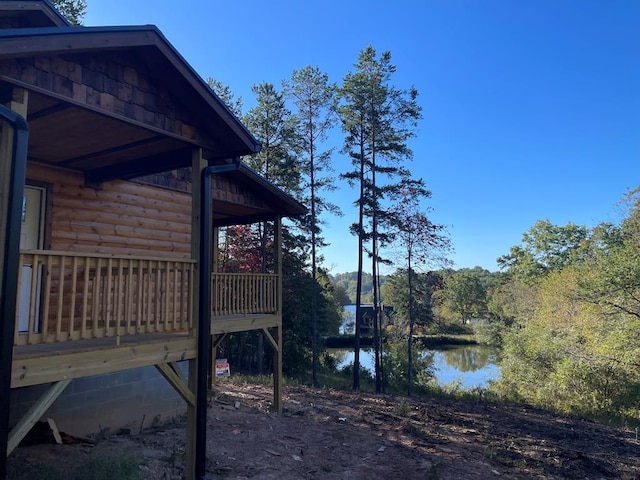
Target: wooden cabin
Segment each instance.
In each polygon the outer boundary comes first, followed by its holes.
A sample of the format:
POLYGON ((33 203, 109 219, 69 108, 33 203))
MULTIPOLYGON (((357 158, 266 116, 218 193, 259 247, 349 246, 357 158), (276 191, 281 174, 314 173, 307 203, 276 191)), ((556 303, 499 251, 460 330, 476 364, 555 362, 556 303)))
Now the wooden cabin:
MULTIPOLYGON (((280 239, 282 217, 303 214, 304 207, 241 163, 228 171, 212 176, 211 201, 213 228, 267 221, 275 224, 274 271, 236 274, 212 272, 207 285, 198 284, 201 201, 200 175, 207 167, 232 165, 237 158, 259 152, 260 145, 155 26, 111 27, 72 27, 44 0, 0 1, 0 102, 26 119, 29 129, 16 306, 11 389, 40 386, 32 405, 13 427, 8 439, 8 453, 69 385, 95 376, 145 368, 159 371, 190 409, 194 407, 194 367, 198 351, 198 292, 208 288, 213 303, 209 318, 214 347, 226 333, 253 330, 261 331, 275 350, 274 405, 280 409, 282 305, 280 239)), ((110 408, 92 407, 94 415, 108 417, 110 408)), ((122 404, 132 401, 123 395, 122 404)))

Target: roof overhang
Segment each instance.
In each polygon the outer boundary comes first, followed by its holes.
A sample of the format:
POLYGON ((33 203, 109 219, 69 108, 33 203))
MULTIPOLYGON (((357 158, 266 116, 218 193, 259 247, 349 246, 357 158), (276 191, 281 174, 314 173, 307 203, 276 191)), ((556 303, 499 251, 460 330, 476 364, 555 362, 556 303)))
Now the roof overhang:
POLYGON ((2 15, 5 25, 10 25, 16 28, 31 28, 57 26, 61 27, 70 25, 66 18, 57 11, 49 1, 45 0, 22 0, 18 1, 12 0, 2 0, 1 5, 2 15))
POLYGON ((102 182, 117 178, 128 178, 190 165, 192 148, 202 147, 204 158, 211 162, 225 161, 240 156, 254 154, 260 150, 260 144, 168 41, 155 26, 99 27, 58 27, 0 30, 0 61, 43 56, 60 55, 70 58, 109 56, 115 52, 126 52, 139 60, 139 67, 156 74, 160 81, 165 82, 179 103, 187 108, 192 119, 201 126, 202 134, 198 140, 177 135, 113 112, 98 108, 64 95, 5 76, 0 77, 0 101, 7 102, 13 87, 17 86, 30 91, 27 116, 32 134, 29 152, 31 160, 84 171, 91 182, 102 182))
MULTIPOLYGON (((260 151, 260 144, 204 81, 175 49, 154 25, 142 26, 110 27, 61 27, 0 30, 0 61, 5 59, 47 55, 79 55, 88 54, 93 56, 106 55, 112 52, 123 51, 135 54, 147 71, 156 72, 162 80, 172 87, 172 92, 181 102, 189 107, 190 111, 200 124, 208 126, 207 134, 214 142, 203 142, 202 146, 206 151, 205 158, 225 158, 252 154, 260 151)), ((73 105, 73 99, 69 98, 67 102, 73 105)), ((119 120, 128 121, 124 116, 119 120)))

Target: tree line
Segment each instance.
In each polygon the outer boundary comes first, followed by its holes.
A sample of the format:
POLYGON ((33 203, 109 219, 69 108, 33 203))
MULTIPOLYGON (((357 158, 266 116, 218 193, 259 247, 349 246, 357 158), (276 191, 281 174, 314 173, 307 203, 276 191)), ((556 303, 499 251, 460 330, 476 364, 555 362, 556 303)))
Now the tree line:
MULTIPOLYGON (((341 209, 328 199, 338 177, 352 186, 354 218, 349 231, 355 237, 354 252, 358 259, 358 267, 353 284, 355 294, 351 300, 358 310, 363 303, 373 303, 375 312, 373 325, 377 365, 381 361, 382 331, 380 265, 410 259, 419 266, 439 258, 439 251, 449 247, 443 227, 430 223, 421 205, 431 195, 423 180, 413 177, 408 166, 413 154, 407 142, 416 135, 416 123, 422 117, 415 88, 401 89, 392 84, 396 66, 392 64, 390 52, 377 53, 371 45, 360 52, 352 71, 346 73, 341 84, 332 83, 318 67, 308 66, 295 71, 278 86, 268 82, 254 84, 255 106, 244 114, 242 98, 235 98, 231 88, 212 78, 207 80, 213 90, 243 122, 263 146, 259 154, 244 158, 245 162, 268 180, 305 204, 310 209, 306 216, 288 221, 284 228, 286 269, 285 276, 296 279, 284 293, 286 309, 284 317, 285 335, 291 337, 292 350, 285 349, 285 368, 289 374, 301 374, 310 359, 312 383, 318 385, 322 336, 337 332, 345 288, 330 282, 323 261, 322 248, 327 245, 322 230, 327 224, 327 215, 342 215, 341 209), (333 168, 337 154, 351 159, 347 171, 335 172, 333 168), (343 140, 340 152, 326 145, 335 145, 337 136, 343 140)), ((265 246, 270 242, 270 225, 266 224, 227 228, 221 236, 222 268, 244 268, 251 263, 269 269, 265 246)), ((352 387, 359 388, 358 347, 352 387)), ((359 326, 356 322, 356 342, 359 337, 359 326)), ((377 378, 377 390, 381 389, 381 379, 377 378)))
MULTIPOLYGON (((455 271, 443 270, 415 275, 416 301, 422 330, 434 332, 443 322, 451 332, 456 324, 459 330, 473 332, 479 341, 501 347, 501 378, 489 388, 493 394, 510 401, 519 401, 567 413, 596 416, 640 418, 638 403, 640 392, 640 224, 640 188, 626 193, 619 204, 620 221, 604 222, 591 227, 571 223, 556 225, 545 219, 537 221, 522 236, 522 242, 497 259, 500 272, 490 272, 479 267, 455 271)), ((407 273, 399 272, 387 278, 386 301, 394 304, 399 319, 407 318, 406 283, 396 281, 407 273)))

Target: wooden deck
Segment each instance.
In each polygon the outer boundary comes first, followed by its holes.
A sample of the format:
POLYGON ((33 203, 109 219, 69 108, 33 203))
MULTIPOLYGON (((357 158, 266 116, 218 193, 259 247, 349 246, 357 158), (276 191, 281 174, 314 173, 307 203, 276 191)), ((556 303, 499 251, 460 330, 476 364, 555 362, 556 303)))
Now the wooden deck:
MULTIPOLYGON (((92 255, 40 250, 21 251, 22 271, 20 275, 17 301, 20 308, 16 313, 11 387, 16 388, 192 359, 197 357, 197 339, 191 314, 194 297, 194 261, 101 254, 92 255)), ((213 273, 210 286, 212 297, 211 334, 219 338, 230 333, 260 329, 269 338, 268 329, 281 327, 282 323, 278 282, 278 275, 256 273, 235 274, 213 273)))
MULTIPOLYGON (((102 374, 160 364, 193 359, 197 353, 197 338, 185 331, 175 333, 149 333, 116 337, 105 337, 61 342, 14 346, 11 387, 15 388, 102 374)), ((274 315, 251 314, 247 315, 236 314, 211 318, 211 335, 221 335, 250 330, 262 330, 281 326, 281 318, 274 315)))
POLYGON ((197 353, 197 339, 187 334, 148 334, 124 337, 118 346, 113 338, 106 338, 83 340, 61 343, 20 346, 14 347, 11 387, 15 388, 114 372, 124 370, 191 359, 195 358, 197 353))

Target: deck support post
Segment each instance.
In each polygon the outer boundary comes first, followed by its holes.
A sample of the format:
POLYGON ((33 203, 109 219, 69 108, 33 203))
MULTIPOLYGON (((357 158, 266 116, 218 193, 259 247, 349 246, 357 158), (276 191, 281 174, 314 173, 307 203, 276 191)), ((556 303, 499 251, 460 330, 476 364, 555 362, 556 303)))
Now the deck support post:
POLYGON ((49 388, 31 407, 27 412, 14 427, 9 434, 7 449, 7 456, 14 450, 35 424, 42 416, 70 383, 72 379, 67 379, 52 384, 49 388))
POLYGON ((6 460, 10 451, 8 447, 9 439, 8 431, 13 351, 13 343, 15 324, 17 288, 19 271, 19 249, 24 187, 26 172, 28 133, 27 123, 22 117, 0 104, 0 276, 0 395, 4 399, 0 415, 0 478, 6 478, 6 460))
MULTIPOLYGON (((192 331, 197 337, 198 332, 199 304, 197 297, 201 291, 199 269, 201 268, 200 261, 200 247, 199 243, 201 234, 200 229, 202 207, 201 203, 200 180, 201 172, 207 168, 208 162, 202 157, 202 148, 194 148, 192 155, 192 195, 191 258, 196 261, 194 278, 194 300, 191 307, 192 331)), ((197 413, 195 401, 192 405, 187 403, 186 459, 186 480, 197 480, 196 473, 196 445, 197 413)), ((197 390, 197 358, 188 361, 188 388, 194 395, 197 390)), ((197 356, 202 352, 198 351, 197 356)))

